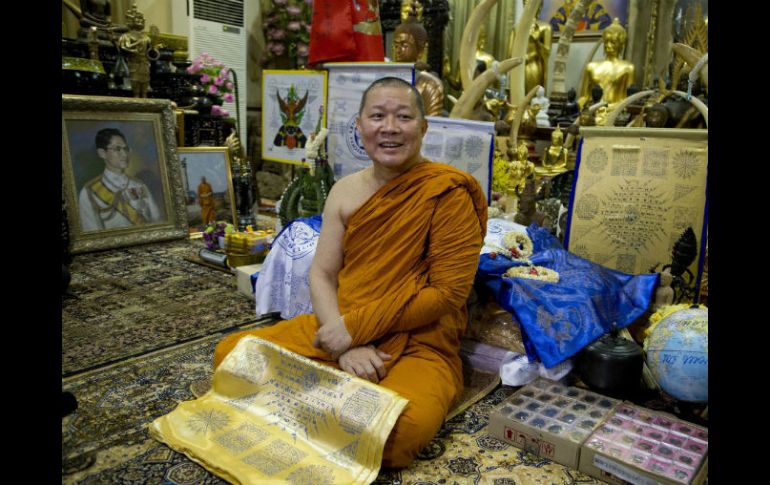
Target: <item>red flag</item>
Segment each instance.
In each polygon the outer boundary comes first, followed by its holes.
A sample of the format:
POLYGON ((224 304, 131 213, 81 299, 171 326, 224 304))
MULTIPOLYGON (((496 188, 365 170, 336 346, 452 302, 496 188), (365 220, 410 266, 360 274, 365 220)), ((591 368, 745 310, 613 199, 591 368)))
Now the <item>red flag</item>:
POLYGON ((384 61, 384 53, 379 13, 378 0, 317 0, 314 4, 309 47, 308 64, 314 64, 323 62, 366 61, 384 61))

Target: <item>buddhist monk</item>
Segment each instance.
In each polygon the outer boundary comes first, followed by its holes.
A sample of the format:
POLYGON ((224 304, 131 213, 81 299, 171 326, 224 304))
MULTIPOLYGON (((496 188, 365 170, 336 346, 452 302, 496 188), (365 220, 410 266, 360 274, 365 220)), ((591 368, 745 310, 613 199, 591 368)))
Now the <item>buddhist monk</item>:
POLYGON ((468 174, 447 165, 423 159, 419 151, 427 126, 420 92, 401 79, 385 77, 371 84, 363 94, 356 126, 373 165, 339 180, 332 188, 323 211, 323 223, 310 273, 311 300, 315 314, 302 315, 267 328, 242 332, 226 337, 216 348, 214 363, 217 367, 243 336, 252 335, 277 343, 287 349, 391 389, 410 401, 393 428, 383 451, 382 467, 406 467, 435 435, 463 388, 460 342, 467 324, 466 301, 475 275, 486 226, 487 204, 479 183, 468 174))

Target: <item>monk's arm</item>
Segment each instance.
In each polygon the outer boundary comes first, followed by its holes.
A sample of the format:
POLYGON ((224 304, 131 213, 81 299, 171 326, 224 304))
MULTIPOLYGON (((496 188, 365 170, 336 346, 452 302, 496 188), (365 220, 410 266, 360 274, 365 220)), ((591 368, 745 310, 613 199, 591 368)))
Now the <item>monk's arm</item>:
POLYGON ((342 265, 343 257, 343 250, 342 246, 345 229, 341 217, 340 205, 342 196, 339 184, 335 184, 332 188, 325 204, 323 215, 323 222, 316 248, 316 252, 309 273, 311 303, 320 326, 340 321, 341 316, 337 302, 338 273, 342 265))
POLYGON ((395 310, 390 318, 382 318, 378 309, 389 306, 391 302, 398 299, 393 295, 388 295, 353 311, 351 315, 345 315, 345 324, 353 339, 352 346, 367 344, 387 334, 412 330, 436 322, 442 316, 461 307, 465 304, 476 273, 480 249, 483 242, 479 220, 470 197, 465 189, 459 188, 446 193, 437 203, 429 235, 428 259, 429 273, 427 285, 419 289, 413 297, 409 299, 403 307, 395 310), (367 318, 376 314, 381 318, 367 318))

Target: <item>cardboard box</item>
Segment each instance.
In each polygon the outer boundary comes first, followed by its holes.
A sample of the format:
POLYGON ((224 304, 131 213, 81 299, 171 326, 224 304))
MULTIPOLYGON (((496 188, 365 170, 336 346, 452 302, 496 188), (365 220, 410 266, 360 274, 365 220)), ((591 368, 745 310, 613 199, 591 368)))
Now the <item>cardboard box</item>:
POLYGON ((708 473, 708 429, 681 420, 671 415, 646 409, 624 402, 616 407, 611 416, 584 442, 580 454, 579 471, 612 484, 621 485, 628 483, 648 485, 701 485, 708 473))
POLYGON ((579 463, 581 445, 588 437, 611 413, 619 401, 587 390, 565 386, 555 381, 539 378, 537 380, 523 387, 493 409, 490 414, 489 429, 490 435, 536 455, 576 469, 579 463))
POLYGON ((254 293, 254 287, 255 279, 252 281, 252 276, 261 270, 262 264, 256 264, 237 267, 233 269, 236 275, 238 291, 251 298, 255 298, 254 293))

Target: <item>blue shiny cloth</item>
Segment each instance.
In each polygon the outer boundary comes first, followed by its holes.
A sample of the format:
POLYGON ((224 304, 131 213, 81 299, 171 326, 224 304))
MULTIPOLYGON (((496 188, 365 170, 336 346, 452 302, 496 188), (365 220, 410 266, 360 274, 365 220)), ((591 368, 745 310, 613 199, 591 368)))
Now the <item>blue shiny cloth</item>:
POLYGON ((558 240, 546 230, 534 224, 526 229, 533 242, 532 264, 558 271, 560 278, 558 284, 529 279, 501 277, 507 269, 518 264, 502 256, 492 257, 488 254, 481 254, 477 275, 493 293, 499 305, 511 312, 520 323, 526 351, 531 361, 541 360, 546 368, 550 368, 572 356, 615 326, 619 329, 629 325, 646 311, 651 302, 658 283, 659 274, 632 275, 609 269, 564 250, 558 240))

